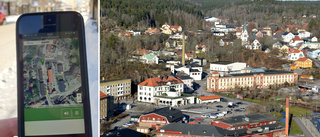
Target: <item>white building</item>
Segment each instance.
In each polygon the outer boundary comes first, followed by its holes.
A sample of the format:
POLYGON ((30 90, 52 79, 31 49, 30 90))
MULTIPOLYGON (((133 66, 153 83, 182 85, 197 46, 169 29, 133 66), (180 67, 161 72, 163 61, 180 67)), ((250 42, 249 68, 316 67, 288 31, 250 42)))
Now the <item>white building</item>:
POLYGON ((142 60, 140 60, 144 63, 149 64, 158 64, 159 62, 159 57, 158 59, 157 55, 151 54, 147 54, 142 56, 142 60))
POLYGON ((183 81, 173 76, 164 76, 162 77, 156 77, 150 78, 146 80, 138 85, 138 101, 149 103, 155 103, 161 105, 179 106, 180 105, 193 104, 194 102, 194 96, 185 94, 183 94, 184 85, 183 81))
POLYGON ((304 56, 303 52, 297 49, 293 49, 290 51, 289 52, 287 56, 287 59, 290 60, 296 61, 297 60, 300 58, 304 57, 304 56))
POLYGON ((312 38, 311 36, 308 40, 311 42, 318 42, 318 38, 314 36, 312 38))
POLYGON ((213 95, 209 96, 204 96, 197 98, 197 103, 201 104, 210 103, 220 102, 221 101, 221 97, 218 95, 213 95))
POLYGON ((194 79, 189 76, 178 76, 176 77, 183 81, 184 85, 184 92, 189 93, 193 91, 193 87, 194 79))
POLYGON ((221 22, 221 19, 213 17, 204 17, 205 21, 208 22, 221 22))
POLYGON ((286 32, 282 34, 283 42, 287 42, 287 43, 291 41, 289 40, 291 40, 296 36, 290 32, 286 32))
POLYGON ((303 32, 299 32, 298 36, 301 38, 307 38, 311 36, 311 33, 307 31, 301 31, 303 32))
POLYGON ((195 80, 201 80, 202 78, 202 67, 199 65, 193 63, 191 64, 186 65, 188 66, 183 66, 179 65, 177 66, 171 65, 171 71, 173 75, 174 73, 174 75, 178 72, 182 72, 188 75, 195 80))
POLYGON ((299 46, 297 45, 304 42, 300 37, 296 36, 295 36, 294 38, 289 41, 289 45, 293 47, 299 46))
POLYGON ((248 49, 256 50, 260 50, 261 49, 261 45, 258 39, 254 39, 251 43, 246 45, 245 47, 248 49))
POLYGON ((240 73, 242 69, 244 69, 246 67, 246 63, 238 62, 233 62, 235 63, 222 61, 218 61, 216 62, 210 63, 210 73, 214 72, 215 71, 221 72, 225 72, 240 73))

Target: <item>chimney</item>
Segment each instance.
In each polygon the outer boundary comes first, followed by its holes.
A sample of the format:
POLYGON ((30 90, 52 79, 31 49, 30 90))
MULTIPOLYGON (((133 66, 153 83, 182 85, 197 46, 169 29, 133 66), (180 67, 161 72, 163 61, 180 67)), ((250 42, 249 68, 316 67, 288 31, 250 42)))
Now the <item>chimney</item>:
POLYGON ((285 129, 286 137, 290 136, 289 135, 289 98, 286 98, 286 120, 285 129))
POLYGON ((185 66, 185 35, 183 31, 182 35, 183 35, 182 39, 183 39, 182 54, 182 66, 185 66))

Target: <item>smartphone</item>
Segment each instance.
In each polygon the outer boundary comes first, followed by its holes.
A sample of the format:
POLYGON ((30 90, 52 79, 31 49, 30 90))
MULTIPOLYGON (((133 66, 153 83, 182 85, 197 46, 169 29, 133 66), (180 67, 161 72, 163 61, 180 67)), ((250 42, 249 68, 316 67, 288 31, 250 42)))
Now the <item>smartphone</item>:
POLYGON ((80 13, 74 12, 49 12, 47 13, 34 13, 24 14, 19 17, 16 24, 16 41, 17 61, 18 107, 18 137, 42 136, 47 137, 88 137, 92 136, 88 80, 85 43, 84 21, 80 13))

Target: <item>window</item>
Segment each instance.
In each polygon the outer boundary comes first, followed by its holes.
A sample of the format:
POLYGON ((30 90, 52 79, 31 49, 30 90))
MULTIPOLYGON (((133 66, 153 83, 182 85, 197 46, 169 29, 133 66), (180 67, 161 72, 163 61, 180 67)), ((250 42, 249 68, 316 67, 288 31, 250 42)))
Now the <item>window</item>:
POLYGON ((149 116, 148 119, 149 120, 150 120, 149 116))

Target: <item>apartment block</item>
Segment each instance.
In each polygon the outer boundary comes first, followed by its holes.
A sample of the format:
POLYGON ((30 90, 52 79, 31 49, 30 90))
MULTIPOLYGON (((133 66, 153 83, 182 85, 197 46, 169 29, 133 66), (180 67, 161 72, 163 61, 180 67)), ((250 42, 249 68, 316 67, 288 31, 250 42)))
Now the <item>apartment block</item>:
POLYGON ((105 94, 114 97, 115 101, 120 100, 127 99, 131 97, 131 79, 124 79, 120 80, 114 80, 100 83, 100 91, 101 91, 105 94))

